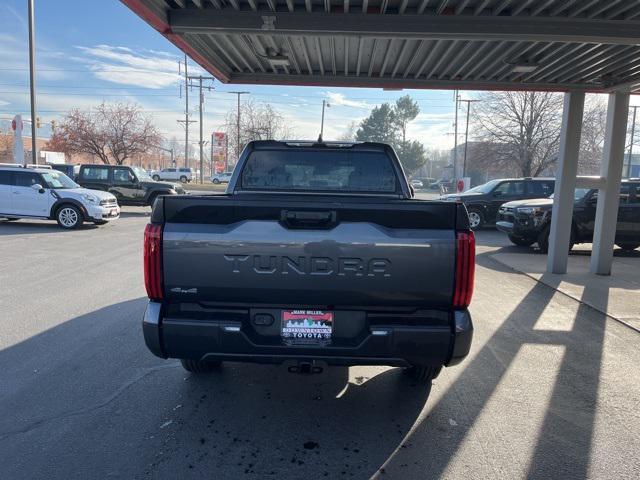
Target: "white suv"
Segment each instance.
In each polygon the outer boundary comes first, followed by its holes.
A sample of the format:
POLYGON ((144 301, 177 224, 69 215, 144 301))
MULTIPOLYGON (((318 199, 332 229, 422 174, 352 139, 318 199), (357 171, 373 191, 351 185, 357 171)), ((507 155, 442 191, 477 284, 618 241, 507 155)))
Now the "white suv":
POLYGON ((56 170, 41 168, 23 168, 19 166, 0 166, 0 218, 15 220, 22 218, 34 218, 55 219, 62 228, 69 229, 77 228, 85 221, 100 225, 119 217, 120 209, 114 196, 107 192, 82 188, 63 173, 56 170))
POLYGON ((232 173, 220 173, 212 175, 211 179, 212 183, 216 184, 225 183, 229 183, 230 179, 231 179, 232 173))
POLYGON ((154 171, 151 175, 153 180, 157 181, 162 180, 166 180, 179 181, 183 183, 191 182, 195 176, 192 168, 166 168, 158 171, 154 171))

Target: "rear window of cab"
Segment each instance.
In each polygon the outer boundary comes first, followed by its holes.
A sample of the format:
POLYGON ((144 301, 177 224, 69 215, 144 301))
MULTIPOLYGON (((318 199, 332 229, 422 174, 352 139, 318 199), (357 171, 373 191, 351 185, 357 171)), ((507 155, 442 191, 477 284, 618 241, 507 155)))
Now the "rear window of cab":
POLYGON ((398 188, 395 171, 391 160, 385 152, 341 150, 333 150, 319 151, 290 149, 292 150, 257 150, 251 153, 244 166, 241 177, 242 190, 285 191, 353 192, 360 193, 395 193, 398 188))

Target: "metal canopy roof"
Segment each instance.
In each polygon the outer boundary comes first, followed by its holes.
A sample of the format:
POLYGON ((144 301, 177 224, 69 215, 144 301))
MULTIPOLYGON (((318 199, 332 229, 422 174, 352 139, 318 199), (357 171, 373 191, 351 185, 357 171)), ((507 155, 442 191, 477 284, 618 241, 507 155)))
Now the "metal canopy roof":
POLYGON ((121 0, 131 9, 222 82, 264 84, 399 88, 577 90, 596 92, 623 90, 640 93, 640 1, 634 0, 121 0))

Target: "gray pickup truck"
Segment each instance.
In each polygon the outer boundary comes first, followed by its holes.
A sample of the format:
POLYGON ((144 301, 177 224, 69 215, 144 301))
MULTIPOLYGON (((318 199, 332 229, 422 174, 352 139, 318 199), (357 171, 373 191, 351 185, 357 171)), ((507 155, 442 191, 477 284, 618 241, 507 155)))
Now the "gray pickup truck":
POLYGON ((293 372, 319 373, 325 365, 385 365, 403 367, 415 378, 429 383, 443 367, 458 364, 469 352, 473 329, 468 307, 473 289, 475 242, 463 203, 416 200, 392 147, 376 143, 343 144, 263 141, 250 143, 244 150, 224 195, 158 197, 144 235, 144 273, 149 302, 143 318, 144 339, 150 351, 161 358, 178 358, 189 372, 204 373, 218 367, 222 361, 282 363, 293 372))

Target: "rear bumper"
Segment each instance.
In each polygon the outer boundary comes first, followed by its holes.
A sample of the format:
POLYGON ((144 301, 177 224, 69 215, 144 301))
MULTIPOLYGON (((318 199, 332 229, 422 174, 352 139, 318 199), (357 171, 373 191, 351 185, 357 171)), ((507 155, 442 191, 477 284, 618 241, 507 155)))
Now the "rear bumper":
POLYGON ((175 318, 164 318, 161 303, 150 301, 143 317, 143 331, 146 345, 153 354, 162 358, 187 358, 199 360, 225 360, 264 363, 283 363, 293 360, 310 360, 319 361, 332 365, 379 365, 400 366, 417 365, 450 366, 460 363, 469 353, 473 332, 471 317, 467 310, 453 312, 454 327, 450 328, 439 326, 403 326, 399 325, 370 327, 356 344, 347 346, 288 346, 281 344, 260 344, 246 331, 241 322, 234 321, 175 318))

